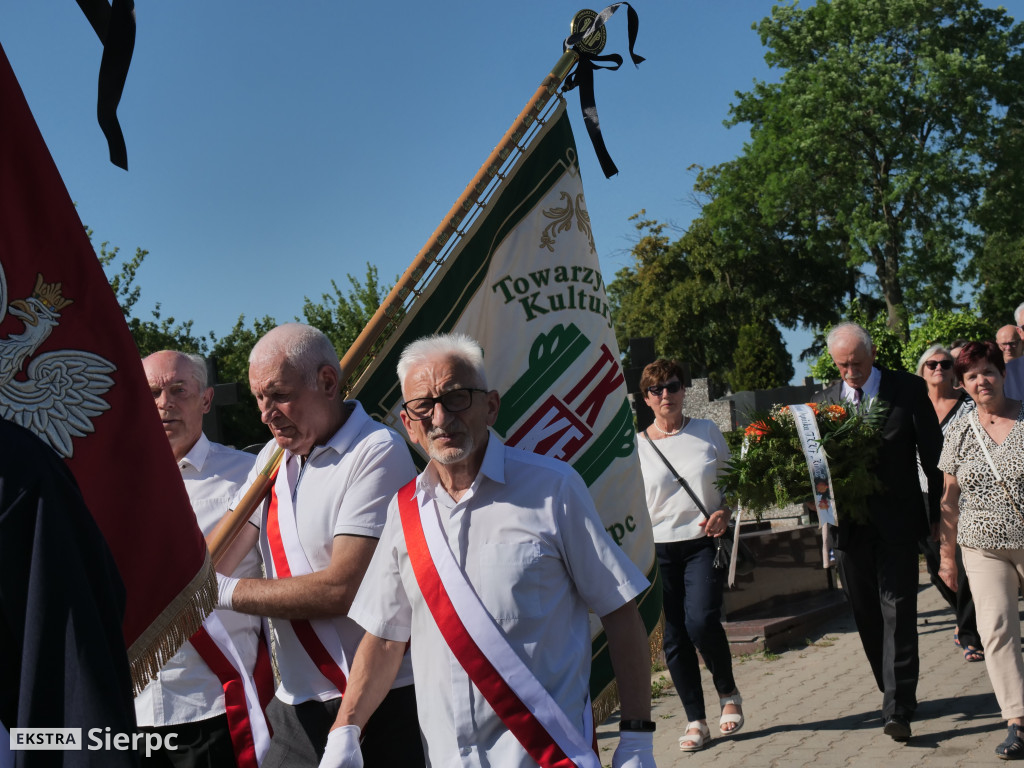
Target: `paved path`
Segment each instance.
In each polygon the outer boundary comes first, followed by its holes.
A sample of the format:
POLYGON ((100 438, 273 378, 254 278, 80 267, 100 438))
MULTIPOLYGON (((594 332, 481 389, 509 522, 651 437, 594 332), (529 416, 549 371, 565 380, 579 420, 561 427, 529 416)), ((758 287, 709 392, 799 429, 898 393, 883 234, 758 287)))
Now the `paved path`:
MULTIPOLYGON (((994 755, 994 747, 1005 738, 1005 728, 983 663, 967 663, 952 641, 954 616, 923 573, 919 598, 919 631, 921 674, 918 690, 919 707, 912 726, 913 736, 907 744, 896 743, 882 733, 881 701, 850 614, 844 614, 816 630, 803 648, 793 648, 777 655, 758 654, 734 660, 734 674, 744 699, 745 727, 736 737, 718 737, 717 724, 720 710, 709 673, 703 671, 708 720, 713 735, 709 747, 698 753, 681 753, 677 742, 687 720, 666 672, 654 674, 655 682, 663 677, 668 689, 654 702, 655 756, 659 767, 714 765, 718 768, 780 768, 862 766, 873 768, 924 766, 938 768, 1006 764, 994 755)), ((617 714, 598 729, 602 762, 609 767, 617 735, 617 714)))

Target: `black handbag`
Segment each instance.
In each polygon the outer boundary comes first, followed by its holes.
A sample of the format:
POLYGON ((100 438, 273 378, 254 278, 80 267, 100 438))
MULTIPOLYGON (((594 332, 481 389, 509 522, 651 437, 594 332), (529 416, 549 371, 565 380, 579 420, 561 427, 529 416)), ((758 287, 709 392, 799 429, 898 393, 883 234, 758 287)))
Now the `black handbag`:
MULTIPOLYGON (((729 568, 735 533, 734 524, 730 522, 726 533, 721 536, 715 538, 716 548, 713 564, 716 569, 726 570, 729 568)), ((689 495, 706 519, 711 517, 701 501, 693 491, 685 479, 681 477, 664 455, 657 447, 645 428, 643 433, 648 442, 678 482, 689 495)), ((756 562, 753 554, 749 547, 740 540, 737 552, 736 575, 746 575, 752 572, 756 562)))

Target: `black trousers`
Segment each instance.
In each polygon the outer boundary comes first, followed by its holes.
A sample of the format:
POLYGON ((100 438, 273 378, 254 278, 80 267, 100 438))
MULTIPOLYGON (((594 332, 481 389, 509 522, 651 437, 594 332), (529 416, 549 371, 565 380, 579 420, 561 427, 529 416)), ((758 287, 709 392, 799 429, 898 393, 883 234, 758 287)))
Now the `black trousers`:
POLYGON ((861 641, 879 689, 883 694, 882 717, 898 715, 911 719, 917 707, 916 690, 920 668, 917 627, 918 553, 917 542, 887 542, 870 526, 858 526, 843 550, 836 550, 837 566, 844 591, 850 602, 861 641))
POLYGON ((145 768, 233 768, 237 765, 226 715, 221 715, 201 721, 168 726, 140 727, 139 731, 144 733, 149 732, 162 735, 175 734, 177 738, 172 741, 174 749, 161 748, 153 752, 147 757, 143 751, 140 764, 145 768))
MULTIPOLYGON (((318 768, 325 748, 329 731, 335 720, 341 704, 340 697, 326 702, 310 701, 295 705, 286 704, 275 697, 267 708, 267 717, 273 730, 271 745, 262 763, 262 768, 318 768)), ((366 768, 422 768, 426 763, 418 724, 414 685, 391 690, 369 720, 362 734, 361 750, 366 768)))
POLYGON ((713 568, 715 545, 713 539, 703 537, 699 539, 656 544, 656 554, 662 578, 665 619, 663 646, 670 675, 682 702, 689 721, 706 720, 704 695, 697 652, 701 654, 711 674, 719 697, 730 694, 736 689, 728 640, 721 622, 721 614, 726 570, 713 568))

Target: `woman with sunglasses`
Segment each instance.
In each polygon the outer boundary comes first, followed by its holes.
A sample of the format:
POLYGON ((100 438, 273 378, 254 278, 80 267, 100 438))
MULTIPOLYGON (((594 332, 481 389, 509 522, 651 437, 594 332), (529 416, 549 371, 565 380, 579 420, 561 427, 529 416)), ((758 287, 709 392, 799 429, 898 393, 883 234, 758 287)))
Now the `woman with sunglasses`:
POLYGON ((729 451, 719 428, 709 420, 688 418, 682 411, 685 394, 682 370, 675 361, 660 359, 643 368, 640 384, 646 404, 654 411, 654 422, 638 438, 638 449, 663 585, 665 624, 663 643, 668 669, 689 721, 679 741, 680 750, 690 752, 704 749, 711 737, 707 722, 697 650, 706 663, 719 696, 722 713, 718 729, 724 735, 735 735, 743 725, 742 700, 733 677, 731 652, 721 620, 722 597, 726 571, 714 568, 715 538, 725 534, 732 514, 715 482, 729 460, 729 451))
MULTIPOLYGON (((956 552, 959 577, 956 591, 951 590, 939 575, 939 545, 936 538, 930 537, 919 542, 919 547, 924 557, 931 581, 955 613, 957 622, 953 642, 962 649, 965 661, 970 662, 984 661, 984 651, 977 628, 974 603, 958 546, 956 552)), ((957 418, 974 408, 974 402, 964 390, 955 388, 954 362, 951 353, 940 345, 932 345, 919 358, 917 375, 924 378, 943 436, 957 418)), ((922 491, 927 496, 927 480, 919 463, 919 475, 922 491)))
POLYGON ((958 588, 960 566, 955 557, 955 549, 961 549, 963 566, 969 574, 977 606, 977 626, 986 648, 986 667, 1003 717, 1008 723, 1007 737, 995 750, 1002 759, 1024 759, 1024 662, 1021 655, 1021 628, 1017 593, 1024 585, 1024 409, 1020 400, 1008 398, 1004 392, 1005 365, 1001 351, 993 341, 968 343, 956 359, 955 370, 977 407, 953 423, 945 437, 939 468, 946 474, 942 505, 940 574, 950 588, 958 588))

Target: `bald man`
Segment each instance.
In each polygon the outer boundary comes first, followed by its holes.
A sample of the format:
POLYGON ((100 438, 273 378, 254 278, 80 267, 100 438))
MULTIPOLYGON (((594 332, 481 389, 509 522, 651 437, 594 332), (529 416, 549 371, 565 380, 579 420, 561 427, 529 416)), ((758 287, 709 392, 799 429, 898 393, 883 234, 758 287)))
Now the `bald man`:
MULTIPOLYGON (((256 768, 255 754, 262 756, 270 742, 263 712, 258 707, 250 708, 244 696, 235 701, 234 690, 255 689, 253 674, 260 651, 260 619, 218 609, 204 623, 204 627, 185 643, 134 701, 139 728, 173 736, 170 745, 142 758, 144 767, 200 768, 237 765, 241 768, 256 768), (250 738, 255 746, 246 748, 250 738)), ((208 385, 205 362, 201 356, 166 350, 145 357, 143 365, 157 411, 201 529, 208 535, 241 487, 254 463, 254 456, 210 441, 202 432, 203 415, 211 408, 213 389, 208 385)), ((259 553, 251 545, 233 571, 235 577, 260 576, 259 553)), ((265 666, 272 687, 272 674, 264 648, 265 666)))
POLYGON ((1004 363, 1006 363, 1021 356, 1024 345, 1024 341, 1018 332, 1017 326, 1013 325, 1005 325, 998 329, 995 339, 1003 355, 1004 363))
MULTIPOLYGON (((223 581, 220 602, 242 612, 271 617, 281 683, 267 711, 275 734, 262 768, 318 767, 347 682, 349 666, 364 632, 347 614, 384 528, 389 501, 416 473, 409 451, 401 436, 371 418, 357 401, 342 398, 339 360, 331 342, 318 329, 295 322, 275 327, 256 343, 249 357, 249 384, 272 437, 257 459, 256 468, 264 467, 277 446, 285 451, 272 493, 224 559, 230 565, 240 541, 242 549, 259 539, 268 578, 223 581)), ((382 706, 363 730, 362 755, 367 767, 398 768, 424 765, 410 663, 407 654, 382 706)))

